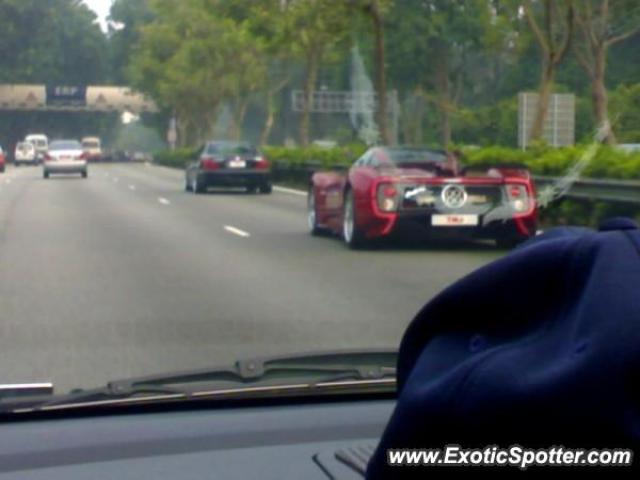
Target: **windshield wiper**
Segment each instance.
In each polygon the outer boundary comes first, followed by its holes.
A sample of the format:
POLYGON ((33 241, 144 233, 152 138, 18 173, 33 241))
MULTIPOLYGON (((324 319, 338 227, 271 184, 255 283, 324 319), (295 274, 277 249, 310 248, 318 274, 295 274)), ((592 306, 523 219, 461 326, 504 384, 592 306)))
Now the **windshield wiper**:
POLYGON ((123 403, 211 398, 227 398, 252 397, 279 394, 304 394, 324 390, 345 392, 361 388, 379 391, 395 391, 397 350, 354 350, 269 357, 238 361, 232 366, 179 372, 112 381, 100 388, 84 390, 75 390, 68 394, 46 399, 10 410, 16 412, 43 411, 88 406, 111 405, 123 403))

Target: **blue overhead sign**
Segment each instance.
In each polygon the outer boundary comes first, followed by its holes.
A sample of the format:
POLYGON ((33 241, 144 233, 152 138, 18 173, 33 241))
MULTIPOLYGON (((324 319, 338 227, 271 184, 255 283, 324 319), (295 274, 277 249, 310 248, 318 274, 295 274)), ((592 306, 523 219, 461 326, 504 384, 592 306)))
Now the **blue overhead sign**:
POLYGON ((87 105, 87 86, 54 86, 48 85, 46 88, 46 106, 83 107, 87 105))

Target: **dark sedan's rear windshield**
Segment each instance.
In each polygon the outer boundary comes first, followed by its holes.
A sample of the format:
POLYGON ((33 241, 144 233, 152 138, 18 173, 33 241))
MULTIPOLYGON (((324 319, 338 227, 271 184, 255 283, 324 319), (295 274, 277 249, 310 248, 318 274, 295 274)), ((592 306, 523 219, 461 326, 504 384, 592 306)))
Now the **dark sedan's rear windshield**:
POLYGON ((52 142, 49 146, 49 151, 64 150, 81 150, 82 148, 81 144, 76 141, 58 141, 52 142))
POLYGON ((207 149, 207 153, 212 154, 218 154, 227 155, 231 154, 246 155, 255 155, 258 153, 256 148, 249 144, 244 143, 224 142, 218 143, 212 143, 208 145, 207 149))
POLYGON ((397 165, 408 164, 434 163, 447 162, 447 157, 446 153, 442 151, 422 149, 385 149, 386 152, 392 162, 397 165))

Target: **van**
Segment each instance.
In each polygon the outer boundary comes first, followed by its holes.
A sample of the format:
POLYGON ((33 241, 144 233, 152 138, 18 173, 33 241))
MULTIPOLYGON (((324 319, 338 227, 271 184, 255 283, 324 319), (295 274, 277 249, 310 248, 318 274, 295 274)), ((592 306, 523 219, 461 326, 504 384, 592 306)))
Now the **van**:
POLYGON ((98 161, 102 160, 102 155, 101 142, 100 138, 96 137, 84 137, 81 141, 82 147, 87 159, 91 161, 98 161))
POLYGON ((36 150, 38 162, 44 161, 43 160, 48 151, 48 137, 43 134, 30 134, 26 136, 24 141, 33 144, 36 150))
POLYGON ((14 165, 18 166, 22 164, 27 164, 34 165, 38 163, 38 157, 36 149, 33 143, 29 142, 18 142, 15 148, 14 155, 14 165))

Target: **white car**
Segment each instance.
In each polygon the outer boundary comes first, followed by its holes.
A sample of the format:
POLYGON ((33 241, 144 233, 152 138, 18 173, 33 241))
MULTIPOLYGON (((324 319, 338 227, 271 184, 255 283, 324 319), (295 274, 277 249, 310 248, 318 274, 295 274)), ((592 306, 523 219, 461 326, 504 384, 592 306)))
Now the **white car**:
POLYGON ((43 177, 48 179, 51 174, 59 174, 80 173, 84 179, 88 176, 87 161, 87 156, 79 142, 75 140, 58 140, 50 143, 48 153, 45 155, 43 165, 43 177))
POLYGON ((38 163, 37 151, 35 147, 32 143, 28 142, 18 142, 15 148, 14 157, 14 163, 17 167, 22 164, 29 164, 34 165, 38 163))
POLYGON ((43 160, 48 150, 48 145, 49 141, 47 136, 43 134, 31 134, 26 136, 24 141, 33 144, 36 150, 37 157, 38 162, 43 160))

